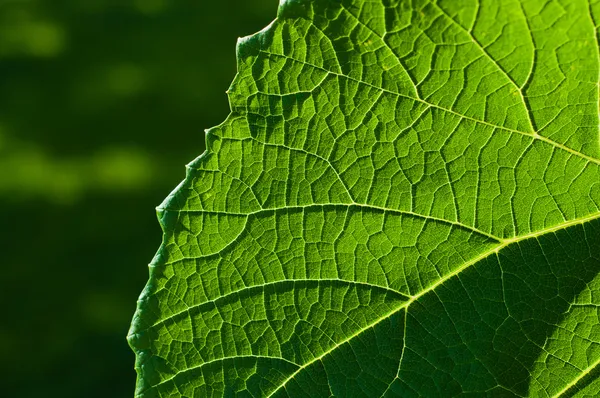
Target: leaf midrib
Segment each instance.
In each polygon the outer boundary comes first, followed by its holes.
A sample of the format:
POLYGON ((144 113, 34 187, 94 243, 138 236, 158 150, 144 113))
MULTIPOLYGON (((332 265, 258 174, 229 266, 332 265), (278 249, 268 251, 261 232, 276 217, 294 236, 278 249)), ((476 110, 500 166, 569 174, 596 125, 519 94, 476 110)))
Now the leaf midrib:
MULTIPOLYGON (((266 397, 271 397, 302 371, 314 363, 321 360, 339 347, 351 341, 363 333, 402 310, 407 309, 414 302, 428 293, 436 289, 452 278, 459 275, 467 269, 492 255, 497 254, 503 249, 511 245, 547 234, 556 232, 572 226, 585 223, 600 218, 600 211, 587 216, 567 222, 529 234, 514 238, 501 240, 498 245, 468 261, 452 272, 441 278, 435 283, 412 296, 407 296, 397 291, 385 287, 361 282, 332 279, 326 280, 366 285, 380 289, 388 290, 407 300, 381 317, 370 323, 339 343, 324 351, 320 356, 316 357, 302 365, 297 364, 283 358, 272 358, 280 359, 298 366, 298 370, 293 373, 280 385, 266 397)), ((600 358, 594 364, 589 367, 577 378, 570 383, 553 398, 557 398, 567 391, 596 367, 600 365, 600 358)), ((228 358, 219 358, 179 372, 148 389, 152 389, 171 380, 178 374, 201 367, 214 362, 228 358)), ((273 283, 251 286, 231 292, 226 295, 237 294, 251 288, 262 288, 273 283)), ((160 321, 148 328, 152 328, 168 320, 184 313, 195 307, 194 306, 160 321)), ((205 305, 223 298, 221 296, 199 305, 205 305)), ((292 282, 295 280, 282 280, 275 283, 292 282)), ((317 279, 313 280, 307 279, 309 281, 317 283, 322 280, 317 279)), ((138 395, 142 396, 147 390, 138 395)))
POLYGON ((558 398, 569 391, 571 389, 576 386, 578 382, 582 380, 596 368, 600 365, 600 357, 599 359, 587 368, 584 370, 582 372, 578 377, 573 380, 560 391, 555 395, 551 398, 558 398))
MULTIPOLYGON (((483 260, 491 255, 496 254, 501 250, 512 244, 518 243, 525 240, 538 237, 547 233, 551 233, 576 225, 585 223, 600 218, 600 211, 586 217, 561 224, 558 226, 510 240, 506 240, 501 244, 496 247, 485 252, 464 264, 451 273, 438 280, 438 281, 410 298, 409 300, 357 332, 348 338, 342 341, 319 356, 300 366, 300 368, 286 379, 283 383, 270 393, 267 397, 271 397, 303 370, 317 361, 319 361, 341 346, 349 342, 356 337, 397 313, 403 309, 407 309, 410 305, 421 297, 430 292, 454 277, 459 275, 465 270, 483 260)), ((595 363, 576 379, 557 395, 554 398, 558 397, 574 385, 584 376, 600 364, 600 357, 595 363)))

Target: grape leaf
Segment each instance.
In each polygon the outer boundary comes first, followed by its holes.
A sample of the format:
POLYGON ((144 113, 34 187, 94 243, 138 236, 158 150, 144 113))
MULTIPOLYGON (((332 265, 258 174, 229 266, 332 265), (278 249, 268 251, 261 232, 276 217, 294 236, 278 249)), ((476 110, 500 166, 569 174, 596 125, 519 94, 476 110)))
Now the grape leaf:
POLYGON ((274 397, 385 396, 597 396, 600 392, 600 180, 598 1, 565 0, 283 0, 276 20, 260 33, 238 40, 238 73, 229 91, 231 113, 224 123, 206 132, 207 151, 187 166, 187 177, 157 210, 164 233, 163 243, 150 266, 150 279, 141 296, 128 339, 137 355, 137 397, 270 396, 274 397))

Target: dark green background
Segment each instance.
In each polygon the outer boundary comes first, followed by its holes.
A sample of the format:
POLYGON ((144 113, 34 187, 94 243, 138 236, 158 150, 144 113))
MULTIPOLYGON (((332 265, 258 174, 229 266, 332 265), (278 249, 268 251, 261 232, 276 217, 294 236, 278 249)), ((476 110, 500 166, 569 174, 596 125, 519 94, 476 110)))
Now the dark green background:
POLYGON ((235 38, 257 32, 275 17, 277 0, 84 0, 0 0, 0 213, 2 221, 0 297, 3 311, 0 325, 0 395, 7 397, 133 397, 135 378, 134 357, 125 340, 137 298, 147 279, 147 266, 160 242, 160 230, 153 210, 184 177, 184 165, 204 150, 204 129, 220 123, 229 112, 225 92, 235 74, 235 38))

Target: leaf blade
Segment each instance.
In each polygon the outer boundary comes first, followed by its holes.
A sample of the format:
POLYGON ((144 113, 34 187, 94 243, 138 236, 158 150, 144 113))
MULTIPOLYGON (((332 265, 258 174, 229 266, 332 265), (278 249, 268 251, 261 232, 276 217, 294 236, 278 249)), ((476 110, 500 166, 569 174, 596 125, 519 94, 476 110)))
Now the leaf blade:
MULTIPOLYGON (((283 1, 278 19, 265 30, 238 43, 239 72, 229 92, 232 112, 227 121, 207 133, 207 152, 188 167, 188 178, 158 209, 166 237, 153 264, 151 280, 142 296, 129 339, 138 355, 138 395, 167 396, 175 391, 192 397, 196 388, 205 395, 252 391, 257 395, 288 393, 286 385, 292 381, 294 394, 307 393, 295 380, 306 368, 320 384, 324 395, 397 394, 396 381, 385 383, 367 370, 348 380, 355 368, 332 371, 329 356, 338 358, 352 343, 380 347, 371 341, 390 319, 404 327, 403 350, 394 352, 398 363, 405 358, 409 306, 473 268, 480 268, 512 247, 593 222, 600 214, 600 165, 587 129, 571 131, 572 141, 547 132, 552 121, 537 133, 532 125, 538 114, 528 90, 537 88, 535 66, 512 69, 508 50, 494 43, 509 43, 510 35, 484 45, 481 25, 494 5, 462 9, 474 12, 472 26, 465 15, 452 14, 451 3, 420 2, 408 9, 405 3, 353 1, 283 1), (437 58, 430 71, 423 71, 424 62, 414 59, 415 50, 402 50, 402 36, 416 42, 428 32, 434 48, 421 42, 417 47, 437 58), (272 287, 269 303, 253 295, 219 305, 215 302, 249 290, 264 293, 272 287), (180 381, 183 373, 219 362, 222 369, 180 381), (282 297, 278 298, 275 286, 298 283, 282 297), (274 375, 264 363, 280 358, 286 365, 272 363, 273 369, 288 369, 274 375), (272 302, 287 303, 288 309, 278 313, 272 302), (466 83, 452 70, 465 68, 466 83), (328 316, 342 323, 343 329, 326 322, 328 316), (316 289, 301 290, 302 283, 316 283, 316 289), (339 283, 329 291, 318 286, 339 283), (293 329, 290 318, 303 326, 293 329), (340 389, 354 383, 355 389, 340 389), (402 23, 407 14, 413 21, 402 23)), ((519 2, 500 2, 499 14, 523 32, 523 22, 509 21, 511 13, 527 12, 519 2)), ((483 388, 462 375, 432 382, 449 383, 450 389, 483 388)), ((496 383, 497 387, 521 396, 528 393, 525 384, 496 383)), ((374 358, 354 355, 349 362, 363 365, 374 358)), ((490 383, 500 377, 495 369, 487 370, 490 383)), ((403 393, 416 390, 403 379, 403 393)), ((377 374, 386 375, 394 366, 388 366, 377 374)), ((478 392, 494 390, 490 385, 478 392)), ((522 5, 530 8, 541 2, 522 5)))

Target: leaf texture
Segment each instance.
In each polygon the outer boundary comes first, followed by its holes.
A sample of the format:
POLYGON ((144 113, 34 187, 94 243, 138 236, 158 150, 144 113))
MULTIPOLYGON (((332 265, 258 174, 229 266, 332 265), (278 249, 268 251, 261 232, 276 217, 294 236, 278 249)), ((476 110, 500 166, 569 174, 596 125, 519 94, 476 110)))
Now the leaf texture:
POLYGON ((563 0, 283 0, 276 20, 260 33, 238 40, 238 73, 229 91, 231 113, 223 124, 207 131, 207 151, 187 167, 187 177, 157 210, 165 239, 150 266, 150 279, 141 296, 128 339, 137 355, 137 397, 253 396, 258 397, 445 397, 462 395, 500 397, 592 397, 600 395, 600 177, 598 1, 563 0))

